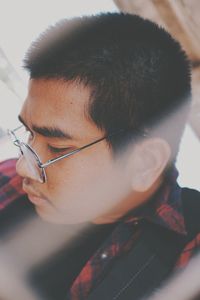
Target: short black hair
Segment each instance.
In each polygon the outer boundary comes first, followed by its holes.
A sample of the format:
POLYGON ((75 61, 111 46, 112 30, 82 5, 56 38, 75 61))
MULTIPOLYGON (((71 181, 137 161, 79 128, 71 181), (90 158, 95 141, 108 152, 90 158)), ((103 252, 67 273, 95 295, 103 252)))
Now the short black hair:
MULTIPOLYGON (((88 115, 94 123, 108 134, 122 130, 125 132, 108 140, 115 151, 137 132, 142 132, 147 129, 184 103, 189 103, 191 96, 190 64, 179 43, 172 38, 169 33, 152 22, 135 15, 120 13, 106 13, 94 16, 86 16, 69 20, 62 20, 42 33, 29 49, 25 57, 24 66, 29 72, 31 78, 59 79, 80 82, 91 88, 91 95, 88 110, 88 115)), ((165 136, 174 152, 177 152, 186 119, 188 108, 170 132, 170 136, 165 136)))

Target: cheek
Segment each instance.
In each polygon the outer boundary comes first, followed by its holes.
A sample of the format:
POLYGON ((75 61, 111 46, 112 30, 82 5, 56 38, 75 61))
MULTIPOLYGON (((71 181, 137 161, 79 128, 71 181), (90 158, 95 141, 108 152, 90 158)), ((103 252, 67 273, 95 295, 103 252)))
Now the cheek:
POLYGON ((109 156, 98 155, 83 156, 78 159, 69 159, 64 162, 61 161, 49 167, 47 174, 48 179, 47 188, 47 196, 52 203, 63 213, 67 212, 70 214, 76 214, 81 220, 83 216, 87 219, 92 219, 96 212, 100 210, 103 202, 101 200, 106 196, 101 194, 104 189, 104 182, 109 182, 109 173, 111 172, 112 166, 109 156))
POLYGON ((63 193, 67 193, 67 194, 71 191, 81 192, 83 188, 89 188, 93 182, 100 179, 104 177, 104 175, 108 172, 110 161, 106 158, 101 155, 82 155, 77 154, 77 157, 72 157, 62 161, 56 163, 48 167, 46 170, 48 182, 47 183, 47 191, 50 197, 51 194, 63 195, 63 193))

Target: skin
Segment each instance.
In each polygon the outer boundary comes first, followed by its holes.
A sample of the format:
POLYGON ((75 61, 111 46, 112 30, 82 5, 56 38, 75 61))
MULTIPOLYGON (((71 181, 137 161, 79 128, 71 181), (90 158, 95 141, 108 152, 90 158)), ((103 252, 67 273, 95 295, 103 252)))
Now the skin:
MULTIPOLYGON (((19 158, 16 168, 18 173, 23 179, 23 188, 27 193, 30 200, 35 206, 36 211, 41 218, 50 222, 66 224, 87 222, 102 223, 109 223, 115 221, 129 210, 145 202, 155 191, 160 184, 160 176, 165 164, 157 171, 156 175, 151 175, 152 179, 147 186, 143 189, 140 181, 140 190, 137 191, 137 187, 132 184, 133 175, 129 176, 130 170, 124 173, 113 158, 113 154, 111 149, 105 140, 104 140, 68 158, 63 159, 49 166, 45 169, 47 176, 47 182, 43 183, 39 182, 29 168, 23 155, 19 158)), ((20 118, 26 126, 32 133, 33 136, 30 142, 31 147, 36 151, 43 163, 50 159, 81 147, 103 137, 106 134, 96 126, 86 114, 88 102, 90 97, 90 89, 80 84, 51 79, 31 79, 29 85, 27 97, 20 113, 20 118), (46 137, 36 129, 41 127, 54 128, 60 129, 64 132, 69 134, 71 138, 46 137), (64 148, 64 150, 58 153, 54 153, 49 147, 64 148)))

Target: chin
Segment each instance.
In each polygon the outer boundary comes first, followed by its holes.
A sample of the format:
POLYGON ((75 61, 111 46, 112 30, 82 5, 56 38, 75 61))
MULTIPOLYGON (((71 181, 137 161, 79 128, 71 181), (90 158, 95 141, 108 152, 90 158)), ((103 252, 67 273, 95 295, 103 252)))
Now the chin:
POLYGON ((35 205, 35 209, 38 216, 44 221, 51 223, 60 224, 64 224, 64 222, 61 222, 61 217, 60 219, 54 211, 54 213, 46 210, 46 209, 36 206, 35 205))
POLYGON ((52 209, 51 210, 47 210, 47 209, 40 206, 35 206, 35 209, 38 216, 44 221, 51 223, 63 225, 72 225, 81 224, 89 222, 89 220, 81 218, 77 218, 79 217, 75 214, 75 216, 69 215, 63 215, 57 211, 52 209))

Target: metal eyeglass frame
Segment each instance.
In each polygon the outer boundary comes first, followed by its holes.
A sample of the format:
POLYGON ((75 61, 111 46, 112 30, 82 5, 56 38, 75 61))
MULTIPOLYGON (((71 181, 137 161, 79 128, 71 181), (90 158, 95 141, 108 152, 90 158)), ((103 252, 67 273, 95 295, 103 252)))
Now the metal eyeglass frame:
POLYGON ((44 163, 42 163, 38 155, 29 144, 23 142, 18 139, 15 133, 17 131, 21 128, 25 126, 24 125, 20 125, 20 126, 12 130, 8 130, 8 132, 14 145, 18 147, 19 147, 21 154, 24 155, 23 151, 22 146, 24 146, 32 153, 36 160, 37 164, 37 165, 41 171, 41 175, 40 177, 42 181, 41 183, 46 183, 47 181, 47 176, 45 170, 46 167, 56 162, 62 160, 60 159, 66 158, 83 150, 91 146, 100 142, 109 137, 113 136, 122 132, 123 130, 105 136, 79 148, 65 154, 59 156, 53 159, 51 159, 44 163))

